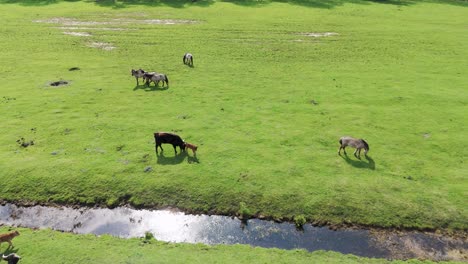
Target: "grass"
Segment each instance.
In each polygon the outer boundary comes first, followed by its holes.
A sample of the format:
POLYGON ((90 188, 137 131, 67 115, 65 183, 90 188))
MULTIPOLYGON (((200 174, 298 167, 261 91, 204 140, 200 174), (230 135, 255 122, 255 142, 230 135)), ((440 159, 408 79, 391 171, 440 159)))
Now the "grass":
MULTIPOLYGON (((302 250, 286 250, 257 248, 244 245, 227 245, 211 246, 199 244, 190 244, 180 243, 176 244, 160 242, 150 238, 130 239, 121 239, 105 235, 99 237, 92 235, 78 235, 48 230, 32 230, 23 228, 18 231, 22 234, 13 240, 14 247, 6 253, 16 253, 22 258, 20 263, 33 263, 37 264, 46 263, 123 263, 127 264, 148 263, 269 263, 356 263, 432 263, 434 262, 413 260, 407 261, 389 261, 378 259, 360 258, 355 256, 323 251, 317 251, 312 253, 302 250)), ((1 227, 1 233, 8 231, 6 227, 1 227)), ((2 244, 2 253, 8 245, 2 244)))
POLYGON ((0 128, 0 199, 6 201, 114 206, 125 203, 143 207, 176 206, 190 211, 232 214, 262 215, 277 219, 305 219, 309 222, 431 229, 468 230, 466 147, 467 91, 466 61, 468 53, 466 27, 468 12, 464 1, 418 2, 345 2, 324 8, 292 1, 251 4, 201 1, 193 4, 138 1, 99 2, 65 1, 20 2, 0 0, 0 62, 0 113, 2 124, 0 128), (164 157, 154 155, 154 131, 173 131, 189 142, 199 145, 197 158, 183 154, 175 157, 171 146, 165 145, 164 157), (338 139, 344 135, 365 138, 370 146, 369 159, 358 160, 351 155, 347 158, 337 155, 338 139), (168 74, 170 89, 136 87, 130 69, 140 68, 168 74), (198 21, 192 24, 161 25, 138 22, 147 19, 177 19, 198 21), (53 18, 101 22, 76 26, 41 22, 53 18), (188 51, 194 54, 194 69, 181 64, 182 55, 188 51), (87 47, 93 43, 107 43, 117 48, 109 50, 87 47), (335 32, 339 35, 313 38, 301 34, 335 32), (63 79, 70 81, 69 86, 51 87, 46 84, 63 79), (67 36, 64 31, 91 33, 90 37, 67 36), (21 138, 35 144, 24 148, 16 142, 21 138))

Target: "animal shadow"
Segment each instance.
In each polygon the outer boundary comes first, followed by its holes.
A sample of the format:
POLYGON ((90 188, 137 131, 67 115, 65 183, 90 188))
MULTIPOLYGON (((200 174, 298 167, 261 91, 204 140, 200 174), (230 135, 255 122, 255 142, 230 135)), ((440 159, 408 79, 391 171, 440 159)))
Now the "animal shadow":
POLYGON ((157 155, 157 163, 163 165, 174 165, 182 163, 184 160, 188 155, 186 151, 181 151, 174 156, 172 157, 168 157, 164 156, 164 152, 162 151, 161 151, 155 155, 157 155))
POLYGON ((343 154, 339 154, 346 162, 354 167, 359 168, 365 168, 373 170, 375 170, 375 161, 369 156, 365 156, 365 159, 368 161, 366 162, 361 159, 359 160, 350 159, 347 154, 341 155, 343 154))
POLYGON ((158 91, 163 91, 168 89, 168 86, 164 87, 160 86, 148 86, 145 84, 141 84, 143 85, 136 85, 133 90, 134 91, 139 90, 143 90, 147 92, 158 91))
POLYGON ((187 155, 188 157, 188 163, 200 163, 200 162, 196 155, 193 156, 187 155))

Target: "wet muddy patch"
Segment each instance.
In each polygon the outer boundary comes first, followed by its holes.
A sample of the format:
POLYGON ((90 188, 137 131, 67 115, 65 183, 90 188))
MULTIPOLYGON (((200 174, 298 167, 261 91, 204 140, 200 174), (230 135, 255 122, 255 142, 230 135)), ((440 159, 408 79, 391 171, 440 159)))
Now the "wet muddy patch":
POLYGON ((48 85, 49 86, 55 87, 68 85, 71 82, 64 80, 61 80, 57 81, 49 82, 48 85))
POLYGON ((464 261, 468 260, 468 243, 465 235, 460 238, 447 237, 439 234, 413 231, 404 232, 391 230, 363 229, 342 229, 334 231, 326 227, 315 227, 309 224, 303 225, 302 229, 298 229, 293 223, 278 223, 271 221, 256 219, 243 221, 233 217, 212 215, 190 215, 174 210, 137 210, 125 207, 120 207, 113 209, 102 209, 34 206, 30 207, 20 207, 10 204, 0 206, 0 224, 33 228, 49 228, 82 234, 108 234, 124 238, 137 237, 143 237, 149 233, 161 241, 211 244, 247 244, 261 247, 286 249, 329 250, 366 257, 396 259, 406 259, 415 258, 437 260, 455 260, 464 261))

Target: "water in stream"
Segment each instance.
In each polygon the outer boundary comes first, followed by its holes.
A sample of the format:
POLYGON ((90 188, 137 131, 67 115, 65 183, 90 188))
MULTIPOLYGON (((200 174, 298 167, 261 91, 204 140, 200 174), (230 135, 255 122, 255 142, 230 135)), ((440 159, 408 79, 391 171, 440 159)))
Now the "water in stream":
POLYGON ((213 245, 218 244, 246 244, 262 247, 274 247, 284 249, 329 250, 366 257, 394 259, 422 258, 436 260, 455 260, 468 261, 468 240, 461 238, 453 238, 435 234, 412 231, 395 233, 391 231, 363 230, 348 229, 333 231, 326 227, 315 227, 309 224, 304 225, 303 230, 297 230, 293 223, 277 223, 272 221, 253 219, 243 222, 236 218, 226 216, 188 215, 181 212, 169 210, 139 210, 123 207, 112 209, 92 208, 46 207, 42 206, 24 207, 18 207, 12 204, 0 206, 0 224, 33 228, 46 228, 83 234, 108 234, 124 238, 137 237, 143 237, 146 232, 151 232, 155 238, 161 241, 174 242, 201 243, 213 245))

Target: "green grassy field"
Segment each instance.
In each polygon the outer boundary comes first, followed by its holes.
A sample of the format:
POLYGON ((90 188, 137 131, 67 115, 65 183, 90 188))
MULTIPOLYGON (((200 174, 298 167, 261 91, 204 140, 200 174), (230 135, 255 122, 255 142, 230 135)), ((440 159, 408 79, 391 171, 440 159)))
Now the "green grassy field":
POLYGON ((124 203, 145 207, 175 206, 189 211, 264 216, 279 219, 292 219, 301 215, 310 222, 456 230, 468 229, 466 144, 467 105, 468 11, 466 1, 385 1, 381 2, 361 1, 228 1, 224 2, 146 1, 26 1, 0 0, 0 118, 0 199, 6 201, 115 206, 124 203), (154 131, 173 131, 189 142, 199 145, 197 160, 191 154, 175 156, 171 146, 165 145, 164 156, 155 156, 153 135, 154 131), (369 159, 358 160, 349 152, 348 158, 337 156, 338 140, 343 134, 366 139, 370 146, 369 159), (170 81, 169 89, 138 87, 129 70, 140 68, 166 73, 170 81), (194 54, 194 69, 182 64, 182 55, 188 51, 194 54), (157 24, 156 19, 190 20, 194 23, 157 24), (62 79, 70 81, 70 86, 50 87, 48 83, 62 79), (24 149, 17 142, 21 137, 35 144, 24 149), (313 37, 307 33, 337 33, 331 36, 313 37), (76 36, 69 32, 89 33, 89 36, 76 36), (105 47, 116 47, 108 50, 91 46, 105 47))
MULTIPOLYGON (((154 239, 121 239, 109 236, 77 235, 47 230, 39 230, 19 229, 20 235, 13 240, 15 247, 6 252, 18 254, 22 258, 20 263, 48 264, 53 263, 123 263, 127 264, 150 263, 219 263, 227 264, 236 263, 283 263, 287 264, 314 263, 368 263, 379 264, 390 263, 394 264, 401 263, 435 263, 435 262, 414 260, 404 261, 390 261, 379 259, 361 258, 351 255, 344 255, 332 252, 318 251, 312 253, 302 250, 286 250, 257 248, 244 245, 230 245, 210 246, 199 244, 194 245, 182 243, 176 244, 155 241, 154 239)), ((3 253, 7 246, 6 242, 0 248, 3 253)), ((2 227, 0 233, 8 232, 8 228, 2 227)))

